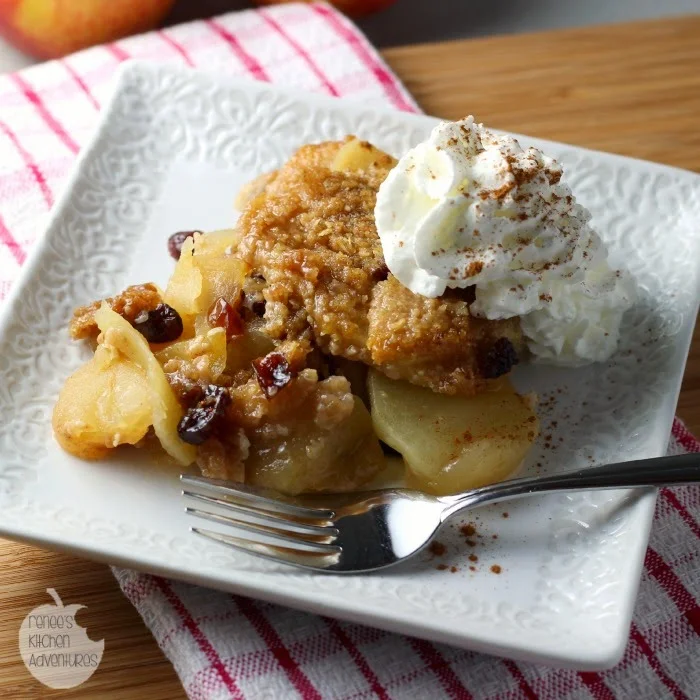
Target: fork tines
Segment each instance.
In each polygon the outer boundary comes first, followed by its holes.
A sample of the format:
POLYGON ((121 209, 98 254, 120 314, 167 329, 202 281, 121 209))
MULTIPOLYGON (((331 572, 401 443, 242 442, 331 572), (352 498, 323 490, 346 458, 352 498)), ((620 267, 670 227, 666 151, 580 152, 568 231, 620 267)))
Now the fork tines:
POLYGON ((292 503, 283 496, 276 494, 272 497, 265 490, 241 484, 188 475, 181 475, 182 493, 192 504, 185 507, 186 513, 226 527, 224 531, 190 527, 192 531, 217 542, 248 553, 277 561, 294 559, 294 563, 303 564, 302 559, 312 557, 313 561, 307 562, 315 567, 327 565, 319 562, 319 558, 335 560, 342 550, 334 543, 339 531, 333 526, 334 511, 292 503))

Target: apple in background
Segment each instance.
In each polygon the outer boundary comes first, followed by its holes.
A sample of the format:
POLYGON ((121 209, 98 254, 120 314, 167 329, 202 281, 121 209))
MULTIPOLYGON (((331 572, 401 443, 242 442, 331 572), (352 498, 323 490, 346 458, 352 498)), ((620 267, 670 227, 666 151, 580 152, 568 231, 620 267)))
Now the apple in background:
POLYGON ((33 56, 44 59, 55 58, 89 46, 114 40, 151 29, 161 21, 170 9, 174 0, 0 0, 0 34, 15 46, 33 56))
MULTIPOLYGON (((358 17, 365 16, 386 8, 395 3, 397 0, 327 0, 334 6, 346 15, 353 17, 358 17)), ((285 2, 296 2, 300 0, 255 0, 258 5, 268 5, 277 4, 285 2)), ((314 0, 304 0, 302 1, 309 2, 314 0)))

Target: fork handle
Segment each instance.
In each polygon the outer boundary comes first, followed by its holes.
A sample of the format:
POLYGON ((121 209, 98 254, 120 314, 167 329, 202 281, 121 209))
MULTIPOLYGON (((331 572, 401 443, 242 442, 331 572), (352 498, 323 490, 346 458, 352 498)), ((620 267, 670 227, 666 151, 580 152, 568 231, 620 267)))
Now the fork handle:
POLYGON ((442 497, 437 499, 448 506, 442 514, 443 520, 466 508, 471 508, 494 501, 502 501, 529 495, 566 491, 668 486, 700 482, 700 452, 681 455, 668 456, 623 462, 589 468, 543 477, 530 477, 510 480, 476 489, 460 494, 442 497))

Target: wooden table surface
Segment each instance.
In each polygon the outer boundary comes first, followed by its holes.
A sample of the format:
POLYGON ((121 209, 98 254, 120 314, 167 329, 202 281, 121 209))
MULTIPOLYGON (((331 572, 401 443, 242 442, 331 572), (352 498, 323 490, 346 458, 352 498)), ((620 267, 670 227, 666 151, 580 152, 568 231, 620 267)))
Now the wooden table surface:
MULTIPOLYGON (((452 120, 472 113, 490 126, 669 164, 700 172, 700 131, 696 125, 700 110, 700 16, 677 19, 390 49, 384 52, 385 59, 404 81, 426 112, 452 120)), ((20 700, 44 696, 114 700, 176 700, 186 697, 175 674, 133 608, 121 594, 108 568, 79 558, 0 540, 0 696, 20 700), (44 589, 54 587, 65 602, 88 605, 77 617, 93 639, 106 639, 102 664, 88 682, 71 691, 48 691, 30 676, 18 655, 17 638, 20 623, 29 610, 48 601, 44 589)), ((700 333, 696 333, 677 410, 693 431, 700 434, 700 333)))

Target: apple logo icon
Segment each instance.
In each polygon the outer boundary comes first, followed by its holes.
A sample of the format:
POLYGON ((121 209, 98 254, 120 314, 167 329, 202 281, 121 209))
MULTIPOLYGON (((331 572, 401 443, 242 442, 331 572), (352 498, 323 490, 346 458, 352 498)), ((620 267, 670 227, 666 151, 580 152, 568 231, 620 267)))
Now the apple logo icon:
POLYGON ((74 617, 78 610, 87 607, 82 605, 71 605, 65 606, 54 589, 48 587, 47 592, 56 604, 44 604, 31 611, 22 622, 19 632, 19 651, 28 671, 41 683, 53 689, 67 689, 76 687, 87 680, 99 666, 104 650, 104 640, 96 641, 90 640, 85 629, 79 626, 74 617))

